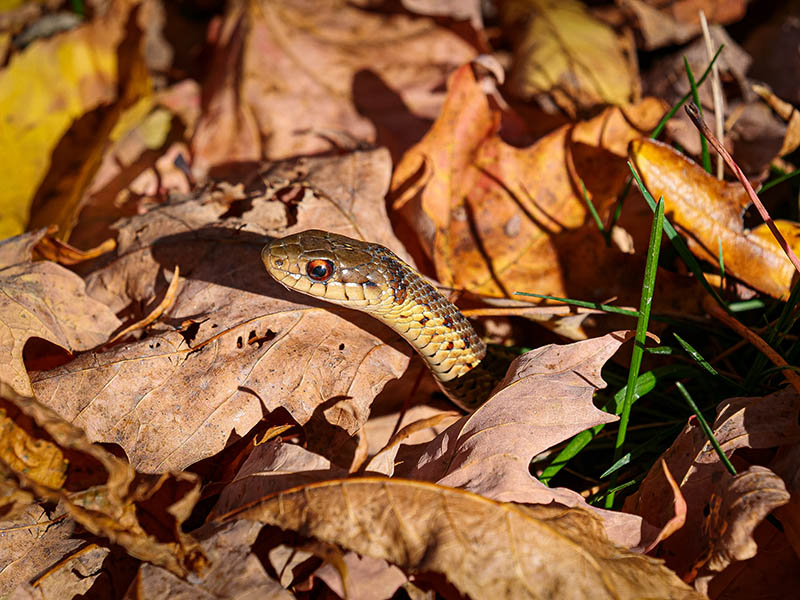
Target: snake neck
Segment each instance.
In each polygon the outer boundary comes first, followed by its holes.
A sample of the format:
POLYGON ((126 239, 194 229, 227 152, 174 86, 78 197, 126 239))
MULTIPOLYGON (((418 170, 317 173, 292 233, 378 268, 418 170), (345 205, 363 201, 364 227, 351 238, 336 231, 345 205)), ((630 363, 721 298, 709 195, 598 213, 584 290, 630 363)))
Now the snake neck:
POLYGON ((404 337, 426 361, 432 373, 450 396, 445 384, 462 378, 470 372, 478 368, 486 355, 486 346, 477 334, 469 321, 458 309, 417 273, 401 262, 392 254, 388 252, 379 256, 386 273, 391 275, 391 293, 377 303, 362 309, 372 314, 404 337))

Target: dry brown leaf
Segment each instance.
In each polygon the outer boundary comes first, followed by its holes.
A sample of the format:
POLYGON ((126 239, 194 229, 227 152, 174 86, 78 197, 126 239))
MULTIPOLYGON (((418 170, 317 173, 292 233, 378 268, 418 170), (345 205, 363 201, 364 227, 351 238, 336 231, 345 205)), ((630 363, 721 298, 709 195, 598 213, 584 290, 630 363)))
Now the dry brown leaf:
POLYGON ((271 167, 258 186, 262 191, 242 217, 226 216, 230 205, 190 201, 168 205, 121 223, 116 256, 86 278, 91 294, 119 310, 131 310, 161 297, 165 285, 164 274, 178 265, 186 279, 161 324, 142 340, 83 356, 58 369, 36 374, 36 394, 95 439, 120 444, 136 468, 149 472, 183 468, 224 448, 232 435, 243 435, 269 411, 284 406, 307 430, 312 449, 347 465, 355 445, 352 437, 368 418, 371 402, 387 382, 402 375, 412 353, 408 345, 369 316, 294 294, 275 283, 265 272, 259 254, 267 239, 261 226, 277 235, 317 227, 385 244, 405 256, 388 223, 382 198, 389 183, 389 158, 385 149, 330 158, 303 159, 271 167), (195 324, 176 332, 175 326, 190 319, 195 324))
MULTIPOLYGON (((31 597, 37 600, 56 598, 72 598, 95 594, 99 597, 111 598, 120 593, 134 577, 140 565, 139 561, 125 554, 124 550, 118 546, 106 547, 81 540, 81 546, 58 560, 56 555, 49 556, 48 568, 30 578, 30 588, 33 593, 31 597)), ((20 598, 20 587, 9 598, 20 598)), ((80 540, 80 532, 75 536, 80 540)))
POLYGON ((396 156, 421 137, 441 105, 441 87, 448 72, 474 57, 478 52, 453 32, 429 18, 370 11, 335 0, 320 2, 234 2, 229 5, 203 92, 207 102, 193 139, 194 167, 201 170, 235 161, 255 161, 263 156, 274 159, 314 153, 331 148, 325 137, 330 130, 346 132, 350 137, 387 146, 396 156))
POLYGON ((748 0, 620 0, 620 4, 635 16, 644 44, 644 48, 649 50, 672 44, 684 42, 697 35, 701 30, 699 11, 704 11, 709 21, 724 24, 739 20, 745 13, 748 0))
POLYGON ((347 594, 345 595, 340 574, 330 563, 326 563, 315 572, 315 576, 319 577, 330 589, 340 597, 350 600, 382 600, 393 597, 398 588, 408 581, 406 577, 396 566, 388 564, 385 560, 368 557, 362 557, 355 553, 349 552, 344 555, 344 561, 347 571, 347 594))
POLYGON ((0 382, 9 383, 19 394, 31 394, 31 385, 23 360, 23 349, 30 338, 41 338, 62 347, 70 353, 91 348, 105 342, 120 323, 109 307, 87 296, 84 281, 78 276, 61 266, 48 261, 32 262, 32 249, 45 234, 45 229, 11 238, 0 243, 0 287, 3 291, 0 301, 0 382))
POLYGON ((779 156, 784 156, 794 151, 800 144, 800 112, 793 106, 789 103, 784 101, 773 93, 768 87, 761 85, 754 85, 753 89, 787 124, 786 132, 782 147, 777 154, 779 156))
POLYGON ((49 514, 39 505, 31 504, 26 508, 25 513, 17 515, 13 520, 4 518, 0 523, 0 587, 0 596, 6 597, 21 584, 30 580, 50 567, 63 557, 69 555, 86 544, 85 540, 75 536, 78 525, 73 519, 52 520, 53 515, 49 514))
POLYGON ((140 597, 143 589, 148 599, 195 598, 206 600, 217 598, 257 598, 267 600, 289 600, 295 597, 269 576, 259 557, 251 551, 261 528, 261 524, 243 521, 213 526, 206 526, 195 532, 201 541, 200 546, 210 560, 210 569, 203 576, 188 580, 177 577, 167 570, 150 564, 143 564, 133 585, 137 590, 137 594, 126 597, 140 597))
POLYGON ((726 473, 725 481, 718 486, 719 492, 712 495, 710 502, 710 513, 705 524, 705 531, 709 541, 709 550, 708 561, 703 565, 696 582, 697 589, 703 593, 707 593, 709 583, 716 573, 720 572, 732 562, 746 560, 752 558, 758 550, 753 534, 755 529, 774 509, 787 503, 790 496, 782 479, 766 467, 755 465, 735 476, 726 473))
MULTIPOLYGON (((680 575, 687 575, 708 551, 709 539, 703 532, 704 514, 714 492, 720 495, 727 481, 725 467, 693 417, 663 457, 679 485, 687 504, 686 525, 667 539, 655 549, 654 554, 666 560, 668 565, 680 575)), ((712 429, 724 452, 730 457, 738 449, 746 448, 761 449, 800 441, 800 427, 797 420, 800 415, 800 399, 793 390, 785 390, 759 398, 733 398, 721 404, 712 429)), ((659 465, 654 465, 637 492, 626 500, 624 510, 638 514, 651 523, 664 523, 672 513, 672 495, 659 465)))
POLYGON ((459 591, 474 598, 642 598, 701 598, 657 561, 628 551, 609 543, 598 520, 584 510, 543 507, 530 508, 512 504, 499 503, 468 492, 421 482, 376 478, 324 482, 289 490, 225 517, 257 520, 341 546, 367 556, 384 559, 410 573, 428 571, 444 574, 459 591))
POLYGON ((800 558, 800 445, 794 445, 781 448, 775 460, 769 467, 783 479, 791 496, 788 504, 777 509, 775 513, 783 525, 786 537, 798 558, 800 558))
POLYGON ((279 439, 273 439, 266 443, 258 445, 248 457, 233 479, 222 491, 209 519, 228 512, 277 492, 300 485, 330 479, 345 477, 348 471, 333 465, 324 457, 293 444, 284 443, 279 439))
MULTIPOLYGON (((609 279, 597 264, 606 259, 615 264, 622 253, 607 250, 593 222, 583 228, 590 216, 581 192, 581 179, 601 215, 616 199, 628 174, 624 156, 629 141, 655 125, 665 109, 661 102, 652 98, 628 109, 611 108, 589 121, 558 129, 526 149, 505 144, 498 133, 501 113, 493 109, 467 64, 452 76, 444 109, 426 137, 403 157, 393 176, 394 206, 419 234, 424 249, 432 259, 439 279, 444 285, 493 296, 511 296, 514 291, 527 291, 576 298, 576 287, 593 290, 604 298, 618 296, 624 304, 630 290, 609 289, 609 279)), ((637 278, 636 295, 641 286, 637 278)))
POLYGON ((509 80, 510 91, 515 95, 528 100, 541 94, 549 96, 555 104, 572 116, 588 111, 600 105, 624 105, 639 99, 639 84, 637 71, 630 59, 633 49, 608 26, 593 17, 582 3, 576 0, 514 0, 500 4, 502 20, 515 45, 514 62, 509 80))
MULTIPOLYGON (((685 236, 690 249, 699 257, 714 264, 718 262, 718 244, 721 243, 726 271, 756 289, 777 298, 788 297, 795 270, 765 224, 760 225, 752 230, 745 230, 742 221, 742 213, 749 200, 740 184, 719 181, 696 164, 667 145, 652 140, 638 140, 631 144, 631 156, 650 194, 655 198, 664 197, 666 215, 685 236)), ((800 252, 800 224, 787 221, 775 221, 776 225, 795 252, 800 252)))
POLYGON ((159 565, 180 576, 203 573, 207 565, 204 555, 192 538, 181 531, 181 525, 199 498, 199 478, 188 473, 166 474, 148 479, 138 477, 129 464, 117 458, 99 446, 90 443, 82 431, 64 421, 52 411, 33 399, 18 395, 5 384, 0 383, 3 409, 19 428, 25 428, 29 436, 58 446, 70 459, 62 485, 54 486, 30 478, 26 469, 0 454, 0 466, 6 479, 18 487, 33 492, 40 501, 60 502, 67 513, 87 530, 125 548, 130 555, 159 565))
POLYGON ((792 551, 783 534, 771 524, 763 523, 756 529, 754 538, 759 550, 756 556, 746 561, 735 562, 712 579, 709 585, 708 597, 714 599, 750 600, 756 598, 767 600, 781 600, 795 596, 800 583, 800 561, 792 551))

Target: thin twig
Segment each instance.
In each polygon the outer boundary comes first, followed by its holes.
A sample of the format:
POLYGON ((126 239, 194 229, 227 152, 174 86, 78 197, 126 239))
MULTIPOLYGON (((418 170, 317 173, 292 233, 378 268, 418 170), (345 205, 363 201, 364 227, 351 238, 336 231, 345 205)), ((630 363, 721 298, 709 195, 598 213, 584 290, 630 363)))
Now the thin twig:
MULTIPOLYGON (((718 139, 724 140, 724 101, 718 63, 715 61, 712 65, 711 82, 716 134, 718 139)), ((699 13, 704 39, 709 60, 711 60, 715 52, 710 32, 704 11, 700 9, 699 13)), ((718 153, 717 158, 717 179, 722 180, 724 172, 723 159, 722 155, 718 153)))
POLYGON ((737 177, 747 192, 749 197, 758 210, 762 218, 799 274, 800 272, 800 260, 789 246, 784 237, 780 232, 744 174, 721 143, 713 134, 708 126, 701 118, 697 107, 692 102, 684 106, 687 113, 694 124, 723 158, 728 166, 737 177))
POLYGON ((800 377, 776 351, 761 337, 721 309, 713 302, 706 298, 703 302, 704 309, 712 316, 722 322, 755 347, 775 365, 782 368, 782 373, 786 379, 799 393, 800 391, 800 377))

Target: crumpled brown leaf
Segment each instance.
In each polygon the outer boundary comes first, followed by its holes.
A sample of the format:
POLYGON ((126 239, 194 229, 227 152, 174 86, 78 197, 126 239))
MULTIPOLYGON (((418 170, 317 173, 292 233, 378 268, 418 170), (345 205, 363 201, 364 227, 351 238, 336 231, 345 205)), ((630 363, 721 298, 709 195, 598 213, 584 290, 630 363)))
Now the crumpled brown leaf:
POLYGON ((465 491, 414 481, 376 478, 337 480, 295 488, 275 495, 255 505, 224 517, 256 520, 307 535, 369 556, 386 559, 409 573, 431 571, 443 574, 460 592, 474 598, 642 598, 701 598, 656 560, 629 552, 609 543, 598 520, 584 510, 543 507, 528 507, 507 503, 499 503, 465 491))
POLYGON ((699 33, 701 29, 698 11, 703 10, 710 21, 724 24, 739 20, 745 13, 748 0, 669 0, 665 2, 661 0, 620 0, 620 5, 633 14, 637 22, 644 44, 644 48, 649 50, 672 44, 685 42, 699 33))
POLYGON ((32 262, 33 247, 46 233, 45 228, 35 232, 20 235, 0 243, 0 283, 3 293, 0 297, 0 382, 8 383, 19 394, 31 394, 31 384, 23 362, 23 350, 30 338, 40 338, 60 346, 70 353, 91 348, 103 343, 119 325, 119 321, 109 307, 87 296, 84 282, 80 277, 61 266, 48 261, 32 262))
MULTIPOLYGON (((713 532, 704 533, 705 511, 710 505, 712 493, 722 497, 730 479, 725 468, 694 418, 691 418, 681 434, 664 454, 663 458, 680 486, 688 507, 685 526, 655 548, 653 555, 666 559, 668 565, 682 576, 690 574, 695 566, 704 563, 710 546, 709 535, 717 535, 713 532)), ((800 441, 800 426, 797 421, 800 414, 800 397, 792 390, 785 390, 759 398, 734 398, 721 403, 712 431, 729 459, 736 450, 745 448, 762 449, 800 441)), ((672 496, 660 465, 656 464, 647 475, 637 492, 626 500, 623 510, 637 514, 652 523, 663 523, 672 512, 672 496)), ((734 458, 734 464, 745 470, 750 466, 745 462, 739 462, 734 458)))
POLYGON ((726 473, 725 482, 718 486, 719 494, 715 493, 710 500, 710 513, 705 524, 706 534, 709 539, 709 559, 703 566, 696 582, 697 590, 707 594, 709 581, 732 562, 746 560, 755 556, 758 548, 753 536, 753 532, 769 513, 778 507, 787 504, 790 496, 782 479, 766 467, 755 465, 735 476, 726 473))
POLYGON ((53 412, 32 398, 20 396, 5 384, 0 383, 0 393, 3 408, 16 429, 30 440, 25 444, 16 445, 20 460, 14 460, 9 452, 0 453, 0 468, 6 482, 28 491, 41 501, 60 502, 69 516, 90 532, 125 548, 132 556, 158 564, 178 576, 203 573, 207 565, 206 558, 193 539, 181 531, 181 524, 189 515, 199 497, 199 479, 190 473, 165 474, 148 478, 139 477, 129 464, 89 441, 81 430, 64 421, 53 412), (70 458, 60 481, 37 480, 30 476, 24 464, 25 446, 46 445, 57 447, 70 458))
POLYGON ((370 404, 386 382, 403 374, 412 351, 405 342, 365 314, 334 307, 285 290, 266 274, 259 253, 266 241, 265 230, 280 235, 314 227, 382 243, 407 256, 391 231, 382 198, 389 182, 389 158, 385 149, 326 158, 304 159, 270 167, 246 205, 241 217, 223 215, 232 210, 228 202, 192 201, 171 204, 119 223, 118 249, 104 266, 87 276, 89 292, 121 312, 157 304, 166 287, 165 275, 179 265, 184 280, 173 305, 143 339, 82 356, 60 368, 36 374, 36 394, 65 417, 86 430, 91 439, 119 443, 137 469, 150 472, 181 468, 221 451, 231 436, 243 435, 269 411, 284 406, 298 423, 306 427, 312 447, 341 464, 348 464, 356 433, 369 415, 370 404))
MULTIPOLYGON (((647 189, 654 198, 664 197, 666 215, 680 232, 685 234, 689 248, 698 256, 714 264, 718 264, 719 246, 721 242, 726 272, 758 290, 777 298, 788 297, 795 271, 792 265, 765 224, 748 231, 743 226, 742 215, 749 199, 740 184, 720 181, 705 171, 698 165, 665 144, 650 140, 638 140, 631 143, 631 157, 647 189)), ((800 223, 777 220, 776 225, 796 253, 800 251, 800 223)))

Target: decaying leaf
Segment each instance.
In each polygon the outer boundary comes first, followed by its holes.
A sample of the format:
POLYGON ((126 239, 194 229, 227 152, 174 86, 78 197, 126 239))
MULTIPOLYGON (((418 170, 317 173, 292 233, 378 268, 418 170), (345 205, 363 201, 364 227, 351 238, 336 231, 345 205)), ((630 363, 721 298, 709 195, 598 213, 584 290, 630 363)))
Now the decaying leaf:
MULTIPOLYGON (((710 546, 709 535, 719 536, 723 525, 715 528, 714 532, 704 533, 705 510, 713 508, 710 504, 712 496, 724 497, 730 478, 725 475, 726 469, 693 417, 670 448, 664 453, 663 458, 679 485, 687 504, 686 525, 655 548, 654 555, 665 559, 668 565, 680 575, 687 575, 697 565, 705 562, 710 546)), ((720 405, 717 418, 711 429, 724 451, 730 458, 737 449, 763 449, 800 441, 800 426, 797 419, 800 414, 800 399, 794 391, 786 390, 758 398, 733 398, 720 405)), ((672 496, 660 466, 656 464, 647 475, 638 491, 626 500, 625 510, 640 515, 650 523, 664 523, 672 511, 672 496)), ((750 466, 734 458, 734 464, 745 470, 750 466)), ((726 523, 726 527, 733 527, 733 523, 726 523)))
POLYGON ((382 558, 408 572, 432 571, 444 575, 460 592, 474 598, 677 598, 701 598, 657 561, 631 552, 609 543, 598 520, 584 510, 543 507, 530 507, 496 502, 468 492, 416 481, 375 478, 337 480, 300 487, 280 493, 225 517, 256 520, 281 527, 376 558, 382 558))
POLYGON ((610 27, 591 16, 583 4, 576 0, 516 0, 500 4, 504 25, 516 40, 514 62, 509 82, 512 93, 526 99, 542 94, 549 94, 555 103, 572 115, 588 110, 598 105, 623 105, 638 99, 638 78, 629 58, 632 48, 625 48, 622 41, 610 27))
POLYGON ((754 530, 770 512, 788 502, 790 496, 782 479, 766 467, 755 465, 735 476, 724 477, 727 481, 718 487, 720 495, 714 494, 710 501, 710 512, 705 524, 706 534, 709 540, 709 548, 708 561, 703 565, 696 584, 699 591, 707 593, 709 581, 733 561, 742 561, 752 558, 757 553, 757 545, 753 537, 754 530))
POLYGON ((6 597, 20 585, 31 580, 48 569, 57 561, 78 551, 86 545, 86 541, 75 535, 80 529, 78 524, 72 518, 64 518, 63 514, 56 517, 36 504, 32 504, 34 494, 30 494, 29 504, 23 513, 18 514, 14 517, 0 521, 0 586, 0 595, 6 597))
POLYGON ((670 0, 665 2, 660 0, 621 0, 620 4, 634 15, 646 49, 654 49, 670 44, 682 43, 699 33, 701 28, 699 14, 702 9, 710 21, 724 24, 740 19, 745 13, 748 0, 670 0))
POLYGON ((183 468, 224 448, 232 435, 243 435, 268 412, 283 406, 308 430, 311 448, 345 465, 356 444, 352 436, 368 418, 371 402, 387 382, 403 374, 412 352, 405 342, 368 316, 289 292, 268 276, 259 255, 270 231, 280 234, 320 227, 362 239, 381 242, 405 256, 388 223, 382 198, 389 181, 388 153, 378 150, 329 158, 303 159, 272 167, 257 184, 251 207, 242 217, 220 217, 230 209, 229 203, 187 201, 157 208, 144 215, 120 222, 117 253, 87 278, 89 292, 116 310, 130 310, 160 301, 166 287, 165 273, 179 266, 184 281, 173 304, 143 339, 82 356, 60 368, 36 374, 36 395, 87 432, 91 439, 119 443, 137 469, 149 472, 183 468))
POLYGON ((0 454, 0 467, 6 481, 31 492, 41 501, 60 502, 69 516, 90 532, 122 546, 134 557, 160 565, 178 576, 203 572, 207 565, 206 558, 193 539, 181 531, 181 526, 199 497, 198 478, 188 473, 166 474, 148 479, 138 477, 129 464, 89 441, 81 430, 64 421, 53 412, 32 398, 20 396, 5 384, 0 383, 3 410, 18 429, 24 429, 32 444, 55 446, 70 457, 63 471, 63 478, 41 480, 30 477, 27 468, 7 452, 0 454))
POLYGON ((41 338, 62 347, 69 352, 92 348, 106 341, 112 331, 118 327, 120 321, 106 305, 87 296, 84 282, 80 277, 61 266, 48 261, 32 262, 33 247, 45 234, 45 229, 34 233, 24 234, 0 243, 0 283, 3 293, 0 297, 0 382, 9 383, 19 394, 31 394, 31 387, 29 377, 23 363, 23 350, 30 338, 41 338))
MULTIPOLYGON (((765 224, 760 225, 752 230, 745 230, 742 221, 743 211, 749 200, 740 184, 719 181, 692 161, 663 143, 647 140, 638 140, 631 144, 631 156, 650 194, 655 198, 664 197, 666 215, 685 236, 692 253, 716 265, 721 243, 726 271, 756 289, 777 298, 786 298, 790 291, 795 270, 765 224)), ((795 252, 800 251, 800 223, 776 220, 776 225, 795 252)))
POLYGON ((144 564, 139 570, 135 584, 140 590, 158 590, 160 598, 257 598, 267 600, 289 600, 295 597, 286 590, 266 572, 261 560, 251 550, 260 529, 259 524, 242 520, 215 526, 206 526, 197 532, 200 547, 209 559, 210 568, 203 576, 188 580, 156 565, 144 564))

